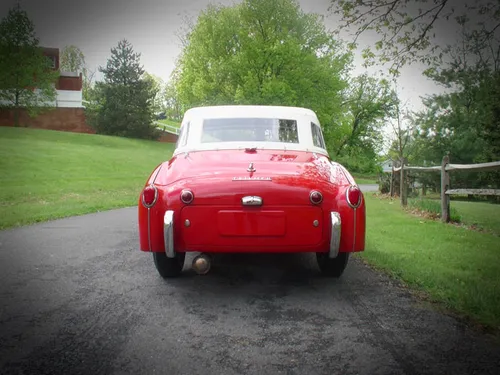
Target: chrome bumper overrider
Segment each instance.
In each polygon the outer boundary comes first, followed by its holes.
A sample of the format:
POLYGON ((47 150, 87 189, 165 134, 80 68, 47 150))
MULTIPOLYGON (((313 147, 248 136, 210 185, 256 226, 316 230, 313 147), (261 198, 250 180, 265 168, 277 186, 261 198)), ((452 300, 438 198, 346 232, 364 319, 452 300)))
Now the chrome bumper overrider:
POLYGON ((330 239, 329 258, 336 258, 339 252, 340 243, 341 229, 341 218, 339 212, 331 212, 331 235, 330 239))
POLYGON ((165 252, 168 258, 175 258, 174 243, 174 236, 173 238, 174 233, 173 226, 174 224, 173 219, 174 211, 168 210, 164 216, 164 236, 165 252))

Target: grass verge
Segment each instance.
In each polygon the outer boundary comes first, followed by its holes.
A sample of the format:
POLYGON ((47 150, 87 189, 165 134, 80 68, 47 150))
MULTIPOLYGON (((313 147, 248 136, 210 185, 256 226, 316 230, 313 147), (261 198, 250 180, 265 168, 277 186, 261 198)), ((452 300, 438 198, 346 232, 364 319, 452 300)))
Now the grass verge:
POLYGON ((460 215, 462 223, 466 225, 493 233, 500 237, 500 204, 496 204, 484 202, 476 202, 456 201, 452 200, 450 204, 451 209, 456 211, 460 215))
POLYGON ((173 120, 167 119, 164 119, 160 120, 156 120, 159 122, 166 125, 172 125, 170 126, 180 127, 180 123, 173 120))
POLYGON ((374 184, 378 185, 378 182, 375 180, 363 178, 357 178, 353 176, 355 180, 356 183, 360 185, 367 184, 374 184))
POLYGON ((357 184, 377 184, 378 186, 378 177, 375 175, 367 175, 363 174, 351 173, 355 180, 357 184))
MULTIPOLYGON (((500 205, 486 202, 472 202, 452 200, 450 204, 450 213, 452 222, 460 223, 473 229, 486 231, 500 236, 500 205)), ((414 209, 428 213, 434 218, 439 218, 441 215, 441 204, 439 199, 421 198, 412 198, 408 200, 408 208, 414 209)))
POLYGON ((398 200, 381 199, 371 194, 365 194, 367 206, 367 228, 366 251, 359 256, 375 267, 403 281, 414 289, 425 293, 431 301, 436 302, 447 309, 498 334, 500 330, 500 278, 500 264, 498 260, 500 253, 500 243, 496 235, 469 230, 464 228, 410 215, 401 209, 398 200))
POLYGON ((135 205, 145 181, 156 165, 170 158, 173 148, 172 144, 105 136, 33 129, 0 127, 0 229, 108 209, 135 205))
MULTIPOLYGON (((415 210, 422 211, 429 214, 432 218, 437 218, 441 217, 441 201, 439 200, 425 199, 417 198, 408 199, 408 208, 411 210, 415 210)), ((450 206, 450 217, 451 221, 457 223, 461 222, 461 217, 455 208, 450 206)))

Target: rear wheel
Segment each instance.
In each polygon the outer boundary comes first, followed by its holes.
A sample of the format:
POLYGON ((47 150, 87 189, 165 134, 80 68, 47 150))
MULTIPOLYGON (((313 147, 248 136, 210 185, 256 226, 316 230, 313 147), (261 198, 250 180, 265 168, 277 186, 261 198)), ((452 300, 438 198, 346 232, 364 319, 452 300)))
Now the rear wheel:
POLYGON ((168 258, 164 252, 153 252, 153 257, 156 268, 160 275, 164 278, 170 278, 179 276, 183 268, 185 259, 185 253, 176 253, 176 256, 173 258, 168 258))
POLYGON ((350 253, 344 252, 340 252, 336 258, 329 258, 329 253, 318 253, 316 254, 318 265, 323 275, 330 277, 340 277, 343 273, 348 263, 350 253))

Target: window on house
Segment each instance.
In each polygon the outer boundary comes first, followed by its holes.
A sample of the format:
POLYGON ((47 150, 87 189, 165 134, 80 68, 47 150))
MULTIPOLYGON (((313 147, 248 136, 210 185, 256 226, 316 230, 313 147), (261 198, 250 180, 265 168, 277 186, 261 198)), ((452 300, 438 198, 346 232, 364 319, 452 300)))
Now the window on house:
POLYGON ((47 59, 48 57, 50 67, 54 69, 56 68, 56 57, 54 56, 47 56, 47 59))
POLYGON ((320 127, 316 124, 311 122, 311 129, 313 140, 313 142, 314 146, 326 149, 326 148, 322 132, 320 127))

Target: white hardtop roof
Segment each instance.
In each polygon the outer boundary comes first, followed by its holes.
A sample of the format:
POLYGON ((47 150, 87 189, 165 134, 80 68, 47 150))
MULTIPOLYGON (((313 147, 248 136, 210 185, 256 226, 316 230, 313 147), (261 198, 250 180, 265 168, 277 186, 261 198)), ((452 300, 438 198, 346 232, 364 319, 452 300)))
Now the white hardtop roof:
POLYGON ((307 108, 283 106, 249 105, 222 105, 220 106, 211 106, 191 108, 184 113, 179 140, 174 151, 174 155, 181 153, 210 150, 219 150, 242 149, 249 147, 255 147, 259 149, 289 150, 314 152, 325 155, 329 155, 326 149, 314 145, 311 131, 311 122, 321 127, 315 112, 307 108), (216 119, 219 118, 263 118, 296 120, 299 139, 301 143, 295 143, 247 141, 237 142, 215 142, 201 143, 202 125, 205 119, 216 119), (182 129, 187 126, 188 128, 182 129))
POLYGON ((315 112, 309 109, 300 107, 278 106, 254 105, 222 105, 220 106, 215 106, 197 107, 187 110, 184 115, 184 119, 201 118, 229 118, 233 117, 256 118, 271 118, 294 119, 298 117, 312 117, 318 125, 320 125, 315 112))

